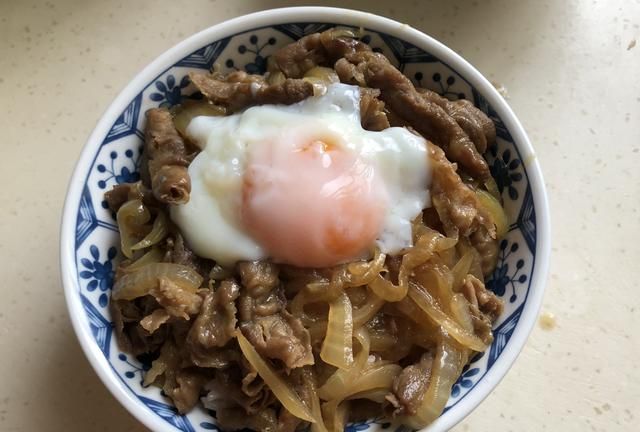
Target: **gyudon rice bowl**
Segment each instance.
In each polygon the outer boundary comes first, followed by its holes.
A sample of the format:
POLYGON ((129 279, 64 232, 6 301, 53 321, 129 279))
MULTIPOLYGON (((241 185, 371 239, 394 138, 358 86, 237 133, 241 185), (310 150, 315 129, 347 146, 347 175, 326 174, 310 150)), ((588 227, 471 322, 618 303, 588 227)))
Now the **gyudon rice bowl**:
POLYGON ((347 422, 386 415, 416 429, 428 425, 442 413, 453 385, 474 353, 484 351, 493 339, 492 326, 504 305, 484 284, 496 265, 500 241, 508 229, 501 198, 483 154, 496 137, 495 124, 468 100, 451 101, 427 89, 416 86, 384 56, 359 39, 358 31, 333 29, 303 37, 268 57, 266 74, 195 72, 188 74, 203 100, 147 110, 140 182, 115 185, 106 195, 107 204, 117 217, 123 260, 118 264, 109 307, 121 349, 153 360, 143 383, 160 387, 182 414, 199 404, 215 412, 219 426, 226 430, 294 431, 308 426, 317 431, 341 431, 347 422))

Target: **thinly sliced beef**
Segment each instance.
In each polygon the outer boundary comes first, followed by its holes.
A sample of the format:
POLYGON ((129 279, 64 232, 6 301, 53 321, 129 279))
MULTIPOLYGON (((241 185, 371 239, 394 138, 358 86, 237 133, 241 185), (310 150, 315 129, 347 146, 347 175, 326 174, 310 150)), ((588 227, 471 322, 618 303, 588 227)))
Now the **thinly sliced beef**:
POLYGON ((224 280, 215 291, 209 291, 204 298, 200 312, 189 332, 187 341, 192 352, 198 349, 222 348, 233 338, 236 325, 236 311, 235 301, 238 297, 240 292, 240 287, 234 280, 224 280))
POLYGON ((276 432, 278 423, 275 411, 270 408, 266 408, 253 415, 247 415, 245 411, 240 408, 231 408, 217 411, 217 422, 222 429, 231 431, 247 429, 264 432, 276 432))
POLYGON ((225 77, 217 74, 199 73, 193 72, 189 74, 191 80, 207 99, 232 111, 238 111, 248 106, 268 104, 283 104, 288 105, 299 102, 314 94, 314 88, 310 82, 299 79, 285 79, 282 83, 268 84, 262 76, 251 75, 238 71, 225 77))
POLYGON ((271 263, 263 261, 259 262, 240 262, 237 267, 241 278, 243 287, 239 301, 240 328, 243 334, 255 347, 260 354, 268 358, 281 360, 287 368, 291 369, 314 363, 310 342, 309 332, 304 327, 299 319, 292 316, 285 308, 286 300, 277 276, 277 267, 271 263))
POLYGON ((163 324, 164 324, 170 320, 171 316, 165 309, 156 309, 150 314, 146 316, 140 321, 140 325, 147 331, 151 334, 155 332, 163 324))
POLYGON ((282 409, 278 416, 278 421, 277 428, 278 432, 295 432, 296 430, 303 421, 293 415, 288 411, 286 409, 282 409))
POLYGON ((241 329, 243 333, 254 345, 259 352, 269 358, 282 360, 288 368, 295 368, 314 363, 310 342, 310 337, 308 332, 304 327, 299 319, 294 317, 283 308, 279 313, 261 317, 256 317, 253 322, 241 324, 241 329))
MULTIPOLYGON (((366 51, 361 51, 346 55, 346 60, 355 65, 359 75, 361 72, 366 86, 381 89, 381 98, 393 112, 408 122, 414 128, 426 138, 432 141, 444 149, 449 159, 460 164, 470 174, 480 179, 487 179, 490 175, 487 163, 478 151, 469 137, 453 118, 439 105, 422 96, 416 89, 408 78, 392 65, 384 55, 378 53, 366 51)), ((347 69, 342 67, 337 70, 341 81, 351 83, 355 75, 351 70, 347 75, 340 76, 340 72, 347 69)))
POLYGON ((167 338, 168 332, 167 328, 162 327, 157 331, 151 332, 147 330, 140 324, 141 320, 152 313, 160 307, 153 297, 146 296, 130 301, 117 301, 111 300, 109 305, 111 316, 119 346, 124 350, 136 355, 151 353, 159 349, 167 338))
POLYGON ((213 261, 198 257, 188 246, 185 242, 183 237, 176 228, 172 226, 172 232, 166 240, 165 253, 163 260, 165 262, 169 262, 184 265, 192 268, 202 275, 208 275, 213 265, 213 261))
POLYGON ((278 69, 284 73, 286 77, 295 78, 302 78, 305 72, 316 66, 326 64, 327 60, 326 52, 321 42, 321 37, 320 33, 315 33, 304 37, 278 50, 273 56, 278 69))
POLYGON ((493 342, 492 324, 499 316, 503 312, 504 303, 494 293, 486 289, 485 285, 478 279, 471 275, 467 275, 461 291, 470 304, 470 311, 474 328, 474 332, 488 345, 493 342))
POLYGON ((481 312, 489 317, 492 323, 501 315, 504 307, 503 301, 496 296, 492 291, 486 289, 484 283, 472 275, 467 275, 463 288, 463 292, 468 301, 473 305, 478 307, 481 312))
POLYGON ((255 261, 253 262, 242 262, 238 264, 237 269, 240 275, 243 286, 252 297, 261 297, 268 294, 280 285, 279 274, 279 270, 278 266, 272 263, 264 261, 255 261))
POLYGON ((199 312, 202 302, 202 298, 197 294, 186 290, 168 279, 162 277, 158 279, 157 287, 152 288, 149 292, 156 300, 170 315, 187 320, 189 320, 191 315, 195 315, 199 312))
POLYGON ((177 232, 167 239, 167 250, 163 261, 189 266, 192 267, 196 267, 197 255, 185 244, 183 236, 177 232))
POLYGON ((135 183, 124 183, 115 185, 111 190, 105 193, 105 199, 108 205, 109 209, 115 213, 119 210, 122 205, 128 201, 136 199, 141 200, 146 207, 159 207, 160 203, 156 199, 151 191, 139 181, 135 183))
MULTIPOLYGON (((248 395, 243 389, 244 378, 242 374, 247 372, 242 368, 235 367, 222 370, 217 370, 214 379, 207 383, 205 387, 208 393, 203 399, 204 405, 208 408, 218 411, 233 409, 239 407, 249 416, 257 414, 264 409, 274 401, 274 397, 268 387, 264 386, 252 388, 253 390, 257 389, 259 390, 248 395)), ((251 379, 255 379, 253 375, 251 379)))
POLYGON ((350 62, 345 58, 341 58, 336 62, 334 67, 341 81, 341 82, 353 85, 357 85, 361 87, 366 88, 367 84, 365 80, 364 73, 354 64, 350 62))
POLYGON ((170 397, 178 410, 182 414, 187 413, 193 409, 199 400, 201 392, 208 378, 200 369, 190 368, 188 369, 181 369, 176 372, 174 382, 169 381, 165 378, 164 390, 168 397, 170 397))
POLYGON ((405 367, 399 376, 394 379, 392 390, 394 391, 386 397, 392 408, 392 416, 415 415, 420 405, 422 398, 428 387, 431 375, 431 371, 433 360, 433 356, 429 353, 424 353, 418 363, 405 367))
POLYGON ((442 149, 428 142, 428 152, 432 173, 431 195, 433 204, 437 211, 445 229, 451 235, 456 235, 456 229, 461 236, 469 236, 481 226, 485 227, 490 237, 495 238, 495 226, 489 216, 483 211, 473 190, 461 180, 455 169, 455 165, 448 161, 442 149))
POLYGON ((145 374, 144 384, 149 385, 155 383, 161 383, 163 391, 173 402, 178 411, 183 414, 189 412, 197 403, 199 399, 206 382, 210 381, 211 377, 202 369, 190 367, 183 368, 181 350, 181 348, 170 339, 165 342, 160 351, 159 357, 153 361, 150 370, 145 374))
POLYGON ((155 197, 162 203, 171 204, 183 204, 188 202, 191 189, 191 183, 187 168, 191 159, 187 152, 185 143, 175 127, 171 115, 168 110, 160 108, 154 108, 147 111, 146 116, 147 124, 145 130, 145 154, 151 188, 155 197))
POLYGON ((306 72, 317 66, 332 67, 337 60, 347 54, 362 51, 370 51, 369 46, 353 38, 353 32, 341 29, 330 29, 324 32, 312 34, 304 37, 295 42, 280 49, 273 56, 277 67, 288 78, 302 78, 306 72))
POLYGON ((481 227, 469 237, 472 245, 477 251, 480 257, 481 268, 484 276, 488 276, 495 269, 498 258, 499 250, 499 242, 485 227, 481 227))
POLYGON ((346 418, 343 423, 349 422, 360 423, 367 423, 371 418, 371 413, 380 413, 380 404, 371 400, 365 399, 355 399, 346 401, 348 403, 346 413, 346 418))
POLYGON ((380 92, 373 89, 365 88, 360 88, 360 111, 362 127, 367 130, 376 131, 380 131, 390 127, 389 121, 384 110, 385 104, 378 97, 380 92))
POLYGON ((490 345, 493 341, 492 322, 490 318, 479 310, 478 306, 472 304, 469 308, 470 313, 474 332, 486 345, 490 345))
POLYGON ((254 396, 258 394, 264 390, 266 385, 262 379, 257 373, 256 371, 252 371, 247 373, 242 380, 241 388, 244 393, 249 396, 254 396))
POLYGON ((436 104, 442 108, 445 112, 453 118, 464 131, 474 144, 479 153, 484 153, 487 149, 489 144, 494 143, 496 136, 496 130, 493 121, 487 117, 484 113, 473 105, 470 101, 463 99, 455 101, 451 101, 430 90, 422 88, 415 89, 420 93, 425 100, 436 104))
POLYGON ((236 347, 232 345, 228 348, 210 348, 208 349, 201 346, 192 346, 187 342, 185 345, 189 359, 194 365, 203 368, 208 368, 223 369, 232 367, 241 360, 241 354, 236 347))

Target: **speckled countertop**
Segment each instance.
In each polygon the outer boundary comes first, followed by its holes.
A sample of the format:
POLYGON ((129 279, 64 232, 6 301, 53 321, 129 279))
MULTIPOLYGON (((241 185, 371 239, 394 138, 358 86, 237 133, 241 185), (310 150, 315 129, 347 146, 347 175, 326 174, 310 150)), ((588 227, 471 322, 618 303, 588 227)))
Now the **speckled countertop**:
MULTIPOLYGON (((546 177, 551 204, 553 240, 550 277, 541 320, 514 367, 498 387, 455 431, 636 431, 640 426, 640 339, 640 264, 640 64, 640 47, 633 44, 640 36, 640 4, 637 0, 595 1, 396 1, 331 1, 327 5, 350 7, 386 15, 425 31, 462 54, 491 80, 506 87, 510 103, 529 132, 546 177)), ((0 431, 144 431, 104 388, 82 354, 67 317, 58 268, 58 230, 67 182, 81 147, 101 114, 123 86, 148 62, 186 36, 225 19, 256 10, 309 2, 262 0, 164 1, 55 0, 43 2, 1 0, 0 4, 0 170, 4 183, 0 190, 0 431)))

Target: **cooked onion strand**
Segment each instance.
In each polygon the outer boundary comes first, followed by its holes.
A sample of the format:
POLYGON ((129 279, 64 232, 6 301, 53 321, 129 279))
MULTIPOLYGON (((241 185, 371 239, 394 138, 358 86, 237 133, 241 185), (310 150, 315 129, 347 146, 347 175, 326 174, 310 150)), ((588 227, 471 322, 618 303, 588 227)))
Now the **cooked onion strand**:
POLYGON ((480 338, 464 329, 455 321, 441 310, 435 303, 432 296, 425 290, 411 283, 408 295, 415 303, 422 310, 436 323, 441 326, 458 342, 464 346, 479 352, 487 348, 480 338))
POLYGON ((352 307, 348 296, 343 292, 339 297, 330 302, 326 336, 321 349, 320 356, 325 362, 341 369, 346 369, 352 365, 353 361, 353 351, 352 346, 353 328, 352 307))
POLYGON ((268 386, 275 396, 290 413, 296 417, 311 423, 316 423, 314 417, 296 392, 287 384, 284 381, 258 353, 248 340, 244 337, 240 331, 236 331, 236 336, 241 350, 244 356, 268 386))
POLYGON ((140 241, 131 247, 131 250, 134 251, 142 249, 147 248, 156 244, 163 240, 167 235, 169 231, 167 218, 164 212, 160 212, 154 221, 153 226, 150 232, 140 241))
POLYGON ((132 272, 127 272, 117 279, 113 287, 112 296, 113 300, 131 300, 148 294, 152 289, 158 285, 160 279, 164 278, 169 280, 177 285, 181 288, 190 292, 194 292, 199 288, 202 283, 203 279, 193 268, 179 264, 169 263, 149 263, 132 272))

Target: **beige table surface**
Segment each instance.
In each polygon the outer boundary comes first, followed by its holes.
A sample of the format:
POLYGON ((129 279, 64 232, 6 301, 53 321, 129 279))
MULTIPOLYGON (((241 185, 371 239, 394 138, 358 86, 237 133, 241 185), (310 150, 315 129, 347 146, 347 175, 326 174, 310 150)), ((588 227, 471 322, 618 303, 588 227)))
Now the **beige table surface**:
MULTIPOLYGON (((454 431, 636 431, 640 429, 640 230, 640 3, 636 1, 409 1, 326 2, 387 15, 426 31, 462 54, 491 80, 507 87, 510 103, 530 134, 547 179, 553 223, 551 270, 543 311, 555 315, 556 327, 547 331, 538 324, 512 370, 492 394, 454 431)), ((140 69, 166 49, 192 33, 223 20, 255 10, 304 3, 251 0, 175 1, 64 0, 60 1, 0 0, 0 207, 0 431, 145 431, 103 387, 81 352, 67 316, 58 269, 58 232, 67 181, 84 141, 111 100, 140 69)))

